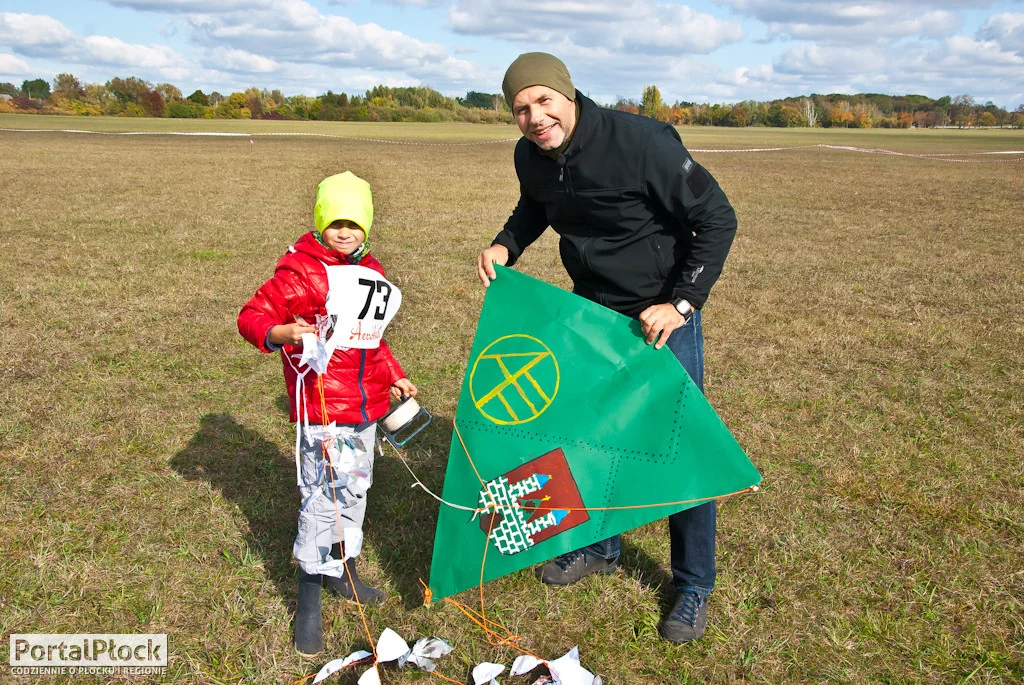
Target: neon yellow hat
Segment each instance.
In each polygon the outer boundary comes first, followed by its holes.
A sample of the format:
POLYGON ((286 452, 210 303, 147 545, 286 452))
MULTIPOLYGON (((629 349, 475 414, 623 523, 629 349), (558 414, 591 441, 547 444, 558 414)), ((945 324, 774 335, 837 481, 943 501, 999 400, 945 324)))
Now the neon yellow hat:
POLYGON ((371 190, 369 184, 349 171, 326 178, 318 185, 314 213, 314 222, 316 231, 321 234, 332 222, 339 220, 348 220, 357 224, 365 233, 368 239, 373 220, 373 207, 371 190))

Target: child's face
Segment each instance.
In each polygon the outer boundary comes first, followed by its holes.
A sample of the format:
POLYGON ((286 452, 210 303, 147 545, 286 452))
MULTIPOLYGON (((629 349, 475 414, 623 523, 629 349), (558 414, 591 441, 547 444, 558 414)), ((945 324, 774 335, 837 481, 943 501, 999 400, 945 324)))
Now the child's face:
POLYGON ((324 229, 322 234, 323 242, 329 247, 346 255, 351 255, 365 241, 365 232, 356 224, 348 220, 337 220, 324 229))

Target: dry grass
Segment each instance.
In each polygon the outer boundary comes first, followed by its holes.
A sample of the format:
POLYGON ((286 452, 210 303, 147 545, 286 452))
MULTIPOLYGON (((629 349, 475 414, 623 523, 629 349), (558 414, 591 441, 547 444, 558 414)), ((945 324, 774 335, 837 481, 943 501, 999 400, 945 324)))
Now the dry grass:
MULTIPOLYGON (((290 462, 291 439, 278 360, 256 354, 234 332, 237 309, 266 277, 285 246, 308 226, 313 190, 322 177, 349 167, 372 182, 376 196, 375 252, 406 295, 390 341, 439 421, 407 453, 422 480, 440 488, 457 393, 482 297, 470 264, 510 213, 517 194, 509 143, 451 147, 383 144, 357 140, 265 136, 250 151, 247 139, 124 137, 2 132, 0 166, 1 266, 0 505, 7 519, 0 535, 0 626, 5 632, 168 632, 171 682, 291 682, 320 664, 296 657, 289 641, 295 593, 291 549, 297 505, 290 462)), ((626 535, 624 571, 564 591, 542 587, 526 570, 487 585, 490 607, 538 653, 554 657, 579 643, 584 664, 614 683, 741 682, 1020 682, 1024 677, 1024 355, 1020 341, 1024 332, 1024 178, 1013 189, 1013 164, 962 164, 811 149, 769 153, 697 155, 727 189, 741 219, 740 235, 706 311, 708 395, 766 477, 762 493, 721 506, 718 589, 712 599, 710 634, 694 647, 674 647, 657 638, 656 625, 669 600, 665 525, 653 524, 626 535)), ((404 468, 391 457, 379 462, 367 521, 366 573, 395 596, 369 616, 376 633, 389 626, 408 638, 436 634, 453 641, 457 651, 441 662, 442 673, 464 680, 473 662, 511 660, 449 607, 419 608, 418 577, 427 577, 436 504, 412 490, 404 468)), ((832 143, 931 153, 1023 148, 1021 132, 845 132, 686 129, 683 138, 692 149, 832 143)), ((429 136, 457 141, 510 136, 508 127, 389 125, 359 130, 367 137, 429 136)), ((325 600, 325 628, 330 657, 365 646, 354 608, 325 600)), ((520 263, 527 273, 567 286, 551 236, 545 236, 520 263)), ((387 682, 434 681, 411 673, 388 673, 387 682)), ((23 117, 0 117, 0 127, 26 127, 23 117)), ((352 136, 349 124, 317 129, 352 136)), ((63 129, 84 121, 46 119, 63 129)))

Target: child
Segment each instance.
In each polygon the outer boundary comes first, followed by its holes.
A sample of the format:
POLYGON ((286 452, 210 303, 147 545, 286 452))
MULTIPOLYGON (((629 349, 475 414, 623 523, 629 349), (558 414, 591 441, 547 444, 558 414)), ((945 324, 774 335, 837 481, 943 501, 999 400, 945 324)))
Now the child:
POLYGON ((299 566, 298 607, 295 622, 295 646, 300 653, 311 656, 322 650, 321 587, 325 585, 331 593, 369 605, 382 601, 385 593, 361 583, 353 562, 361 547, 366 493, 371 484, 376 421, 390 409, 390 397, 416 396, 418 390, 407 378, 383 338, 383 331, 401 304, 401 292, 385 278, 381 264, 368 253, 368 238, 374 214, 369 184, 348 171, 328 177, 318 185, 314 214, 315 230, 301 236, 279 261, 275 273, 242 309, 237 320, 240 334, 264 353, 280 350, 291 407, 291 420, 296 422, 296 468, 302 503, 293 551, 299 566))

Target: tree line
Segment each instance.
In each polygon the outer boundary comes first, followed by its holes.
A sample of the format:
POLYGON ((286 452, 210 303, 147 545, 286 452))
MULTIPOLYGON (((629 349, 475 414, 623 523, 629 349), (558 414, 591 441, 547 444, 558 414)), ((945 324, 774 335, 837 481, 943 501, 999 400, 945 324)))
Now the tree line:
POLYGON ((137 77, 113 78, 103 84, 82 84, 73 74, 61 73, 53 79, 52 85, 43 79, 25 80, 19 88, 10 83, 0 83, 0 112, 25 112, 95 116, 139 116, 176 118, 359 121, 416 121, 421 122, 464 121, 474 123, 512 123, 512 118, 502 96, 471 92, 464 98, 448 97, 426 86, 412 87, 377 86, 361 95, 328 92, 314 97, 303 95, 286 96, 279 90, 252 88, 227 94, 197 90, 186 96, 173 83, 152 84, 137 77))
POLYGON ((817 94, 762 102, 749 100, 733 104, 712 104, 680 102, 670 105, 664 102, 657 86, 646 86, 639 101, 620 99, 613 105, 616 109, 637 113, 676 125, 688 124, 742 127, 750 126, 848 128, 927 128, 940 126, 974 127, 1011 126, 1024 129, 1024 103, 1011 113, 989 101, 979 105, 971 95, 944 96, 935 100, 922 95, 853 94, 817 94))
MULTIPOLYGON (((281 91, 253 88, 226 94, 196 90, 187 96, 170 83, 152 84, 138 77, 114 78, 103 84, 82 84, 74 75, 62 72, 50 83, 43 79, 25 80, 20 88, 11 83, 0 83, 0 112, 26 112, 96 116, 140 116, 182 118, 322 120, 331 121, 388 121, 510 123, 514 120, 503 95, 471 91, 464 97, 448 97, 426 86, 410 87, 377 86, 358 96, 328 91, 315 97, 300 95, 285 96, 281 91)), ((1012 126, 1024 129, 1024 103, 1011 113, 989 101, 980 105, 969 95, 932 99, 922 95, 850 94, 818 94, 767 101, 750 100, 729 104, 712 104, 678 101, 670 105, 664 101, 657 86, 645 86, 639 101, 624 98, 602 106, 636 113, 675 125, 803 127, 897 128, 949 126, 972 127, 1012 126)))

